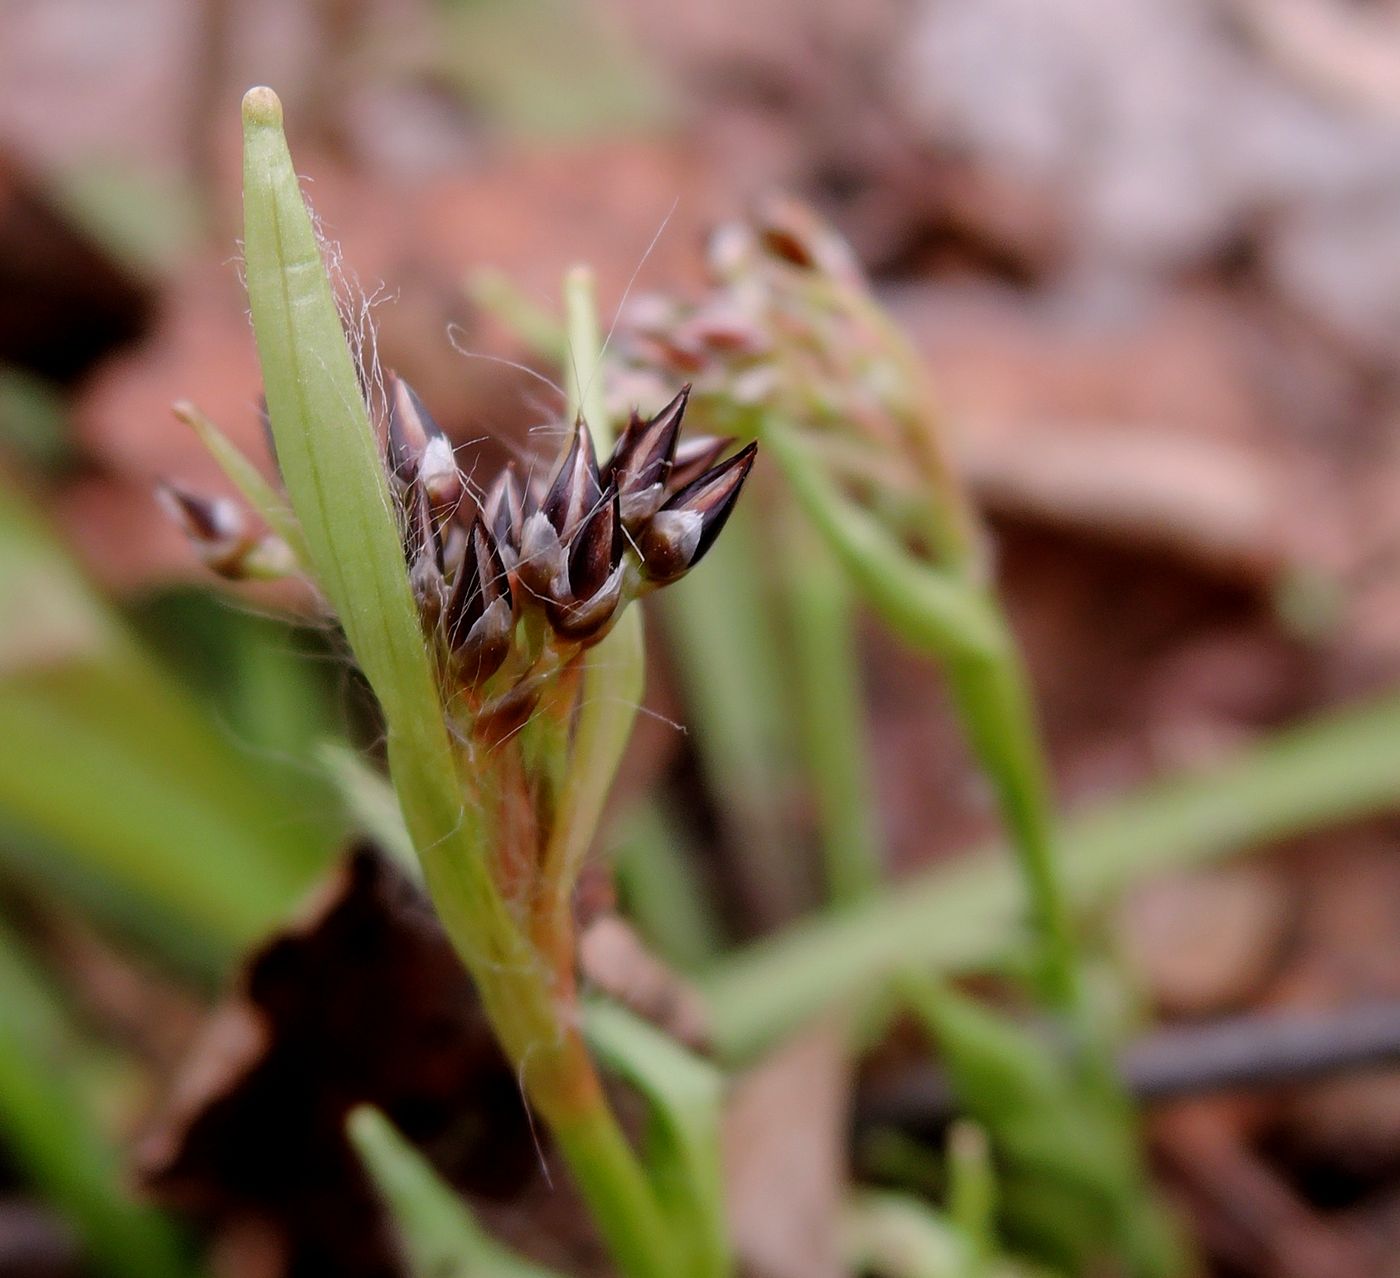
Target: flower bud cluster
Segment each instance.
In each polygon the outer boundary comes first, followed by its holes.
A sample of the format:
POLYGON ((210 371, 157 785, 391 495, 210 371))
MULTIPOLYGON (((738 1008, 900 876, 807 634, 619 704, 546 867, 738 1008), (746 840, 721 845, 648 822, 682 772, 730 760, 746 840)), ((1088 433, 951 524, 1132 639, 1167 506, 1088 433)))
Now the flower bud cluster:
MULTIPOLYGON (((432 644, 450 707, 467 707, 481 735, 498 738, 529 717, 550 679, 578 654, 603 639, 629 601, 681 577, 702 559, 728 519, 757 454, 754 443, 728 456, 732 439, 710 436, 681 440, 681 428, 690 394, 688 385, 651 418, 633 411, 610 456, 599 462, 588 425, 579 418, 547 483, 522 482, 510 465, 480 497, 470 491, 448 438, 408 383, 391 372, 386 376, 382 451, 391 492, 398 508, 407 571, 426 639, 432 644)), ((287 576, 298 570, 297 557, 280 537, 254 528, 243 505, 224 497, 207 497, 171 484, 161 484, 156 497, 208 566, 228 578, 287 576)))
POLYGON ((702 559, 726 522, 755 458, 756 444, 721 460, 732 440, 709 437, 681 441, 680 432, 689 396, 688 386, 651 418, 633 412, 611 455, 599 462, 588 425, 579 418, 547 484, 522 482, 513 466, 507 466, 478 500, 469 495, 446 436, 405 381, 390 373, 387 385, 386 463, 403 516, 404 553, 424 629, 437 648, 446 682, 489 720, 509 706, 512 719, 529 712, 541 667, 553 668, 602 639, 631 598, 678 579, 702 559))

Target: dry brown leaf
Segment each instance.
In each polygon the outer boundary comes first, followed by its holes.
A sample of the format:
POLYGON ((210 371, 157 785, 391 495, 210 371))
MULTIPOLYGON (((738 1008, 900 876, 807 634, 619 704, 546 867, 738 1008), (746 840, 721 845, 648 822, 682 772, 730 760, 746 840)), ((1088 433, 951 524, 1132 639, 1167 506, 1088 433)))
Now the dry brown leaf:
POLYGON ((244 1230, 260 1224, 281 1235, 291 1277, 397 1278, 398 1270, 380 1209, 345 1143, 342 1126, 348 1108, 363 1101, 380 1106, 459 1188, 507 1201, 534 1175, 538 1149, 513 1072, 496 1045, 470 983, 421 891, 378 853, 365 848, 354 853, 293 926, 252 955, 234 995, 215 1012, 172 1091, 166 1111, 139 1151, 145 1179, 161 1195, 244 1230))
POLYGON ((605 914, 589 924, 580 937, 578 959, 582 976, 591 984, 698 1053, 707 1051, 709 1040, 708 1010, 701 994, 650 951, 632 927, 615 914, 605 914))
POLYGON ((843 1026, 827 1021, 803 1033, 737 1080, 726 1109, 723 1134, 728 1213, 737 1256, 748 1278, 841 1278, 843 1272, 838 1224, 847 1184, 847 1127, 851 1088, 851 1064, 843 1026))
POLYGON ((1275 867, 1241 866, 1158 878, 1128 896, 1118 910, 1117 927, 1129 961, 1162 1011, 1182 1015, 1199 1015, 1236 1009, 1257 993, 1277 967, 1290 919, 1288 886, 1275 867))

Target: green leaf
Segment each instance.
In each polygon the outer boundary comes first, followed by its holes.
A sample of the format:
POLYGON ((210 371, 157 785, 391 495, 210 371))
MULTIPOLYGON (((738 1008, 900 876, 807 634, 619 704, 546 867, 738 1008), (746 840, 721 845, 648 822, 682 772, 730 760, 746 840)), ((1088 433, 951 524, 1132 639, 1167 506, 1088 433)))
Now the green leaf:
POLYGON ((115 614, 88 587, 74 565, 18 496, 0 484, 0 615, 8 619, 0 635, 0 816, 186 932, 208 937, 212 947, 232 950, 250 943, 283 917, 329 849, 328 842, 318 848, 286 797, 267 787, 260 766, 227 740, 181 687, 153 664, 115 614))
POLYGON ((704 966, 722 948, 722 931, 705 884, 697 872, 698 854, 679 818, 658 801, 642 801, 628 813, 613 841, 614 874, 624 909, 650 947, 679 970, 694 971, 704 966))
POLYGON ((1163 1213, 1142 1186, 1133 1118, 1116 1096, 1107 1095, 1070 1056, 1061 1055, 1040 1038, 975 1002, 930 981, 906 980, 905 996, 933 1039, 963 1107, 990 1135, 1005 1181, 1006 1228, 1011 1236, 1032 1240, 1043 1259, 1085 1273, 1112 1257, 1121 1259, 1134 1274, 1165 1276, 1185 1272, 1184 1257, 1163 1213))
POLYGON ((379 1110, 367 1105, 354 1108, 347 1120, 347 1133, 361 1161, 394 1217, 413 1278, 560 1278, 555 1272, 516 1256, 488 1235, 475 1219, 464 1201, 379 1110))
POLYGON ((244 98, 245 257, 247 285, 269 414, 281 469, 319 583, 342 624, 359 663, 382 704, 391 735, 400 737, 427 760, 439 761, 449 756, 442 711, 411 591, 387 477, 315 232, 301 194, 281 128, 281 106, 270 90, 254 88, 244 98))
MULTIPOLYGON (((449 933, 470 964, 515 965, 532 961, 489 876, 481 811, 464 800, 435 678, 413 599, 388 481, 318 242, 284 139, 280 103, 270 89, 254 88, 244 98, 244 188, 246 280, 273 435, 286 488, 301 527, 318 583, 337 614, 359 664, 380 702, 385 722, 390 768, 403 813, 449 933)), ((530 1009, 508 1005, 497 1008, 503 1017, 530 1009)), ((538 1023, 517 1032, 532 1035, 538 1023)))
POLYGON ((721 1165, 720 1123, 723 1083, 719 1071, 646 1022, 616 1004, 595 999, 585 1007, 585 1036, 604 1064, 636 1088, 648 1102, 650 1114, 647 1136, 647 1168, 665 1215, 686 1243, 681 1252, 688 1259, 685 1278, 722 1278, 730 1272, 721 1165))
POLYGON ((122 1157, 106 1138, 94 1106, 96 1083, 91 1046, 82 1041, 57 998, 9 932, 0 927, 0 1100, 0 1135, 7 1153, 33 1184, 73 1225, 94 1268, 115 1278, 186 1278, 196 1272, 176 1229, 160 1212, 136 1202, 124 1187, 122 1157))

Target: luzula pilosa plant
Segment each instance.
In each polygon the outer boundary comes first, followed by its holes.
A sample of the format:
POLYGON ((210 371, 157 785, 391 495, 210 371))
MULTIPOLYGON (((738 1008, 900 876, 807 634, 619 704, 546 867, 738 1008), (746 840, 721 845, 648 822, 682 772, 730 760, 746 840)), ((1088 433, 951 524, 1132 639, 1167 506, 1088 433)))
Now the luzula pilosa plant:
MULTIPOLYGON (((714 1186, 667 1187, 649 1176, 615 1121, 584 1043, 575 979, 572 893, 641 694, 642 656, 637 597, 679 578, 704 557, 732 510, 755 457, 754 444, 722 461, 728 441, 681 439, 687 389, 650 416, 632 415, 614 446, 605 414, 576 388, 565 448, 545 483, 507 468, 480 498, 469 491, 446 438, 407 383, 387 373, 381 395, 367 397, 350 348, 283 137, 280 104, 270 89, 253 89, 244 99, 245 263, 254 328, 285 501, 196 409, 179 408, 271 530, 254 536, 237 507, 170 488, 163 499, 214 568, 250 576, 268 559, 294 561, 311 577, 338 619, 383 712, 391 776, 433 900, 533 1105, 549 1125, 617 1262, 628 1275, 709 1278, 728 1269, 714 1186)), ((568 300, 578 346, 588 346, 596 332, 583 277, 575 275, 568 300)), ((589 368, 597 350, 574 349, 574 364, 589 368)))

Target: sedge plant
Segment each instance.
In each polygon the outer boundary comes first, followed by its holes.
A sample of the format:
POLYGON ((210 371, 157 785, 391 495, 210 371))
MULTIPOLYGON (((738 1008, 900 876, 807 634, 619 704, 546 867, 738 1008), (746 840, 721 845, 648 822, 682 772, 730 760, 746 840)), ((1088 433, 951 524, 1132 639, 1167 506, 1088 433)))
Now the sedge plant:
MULTIPOLYGON (((284 139, 280 103, 270 89, 256 88, 243 100, 245 267, 269 422, 285 498, 192 407, 179 411, 203 435, 252 510, 171 487, 163 499, 213 567, 231 577, 291 569, 307 573, 333 612, 382 711, 390 777, 428 889, 534 1111, 546 1122, 620 1270, 636 1278, 714 1278, 728 1270, 714 1160, 707 1131, 658 1129, 644 1154, 633 1147, 612 1110, 586 1037, 575 973, 573 894, 638 704, 643 682, 641 618, 632 601, 681 577, 705 555, 732 511, 755 457, 754 444, 725 458, 721 441, 680 437, 688 393, 682 388, 651 416, 632 415, 616 438, 591 381, 599 346, 589 276, 577 270, 566 281, 566 322, 574 371, 561 456, 535 474, 505 469, 486 492, 470 491, 446 437, 405 381, 356 362, 284 139)), ((673 1044, 652 1043, 644 1029, 601 1016, 594 1041, 644 1093, 673 1044)))
MULTIPOLYGON (((305 574, 333 612, 382 709, 393 798, 363 817, 412 855, 532 1106, 550 1129, 618 1266, 626 1275, 719 1278, 730 1270, 718 1164, 719 1072, 618 1006, 583 998, 575 982, 574 886, 593 841, 644 683, 640 597, 676 581, 710 553, 750 474, 757 436, 780 463, 776 532, 786 570, 780 606, 796 643, 783 705, 769 659, 749 661, 750 679, 718 680, 699 662, 707 716, 733 751, 712 770, 751 800, 739 823, 755 854, 758 898, 790 888, 792 842, 775 820, 773 743, 800 750, 816 796, 828 892, 836 910, 702 973, 717 1048, 733 1060, 764 1046, 828 1004, 887 980, 934 1035, 967 1110, 992 1143, 966 1159, 948 1206, 963 1272, 995 1269, 995 1218, 1015 1214, 1044 1231, 1035 1252, 1080 1269, 1111 1252, 1137 1274, 1167 1273, 1178 1263, 1143 1177, 1133 1119, 1110 1067, 1112 1044, 1088 995, 1068 887, 1135 873, 1118 850, 1144 810, 1169 859, 1270 826, 1261 808, 1221 834, 1218 778, 1199 783, 1201 802, 1138 800, 1062 864, 1042 752, 1019 652, 996 599, 979 521, 944 458, 942 436, 919 363, 876 305, 848 249, 795 205, 777 204, 715 238, 712 293, 698 305, 651 301, 626 315, 603 365, 588 273, 566 278, 564 324, 531 314, 535 340, 560 357, 570 379, 560 455, 534 472, 505 469, 485 491, 473 490, 427 408, 403 380, 356 360, 286 148, 276 96, 256 88, 244 100, 246 275, 281 486, 271 483, 192 405, 179 406, 242 495, 242 504, 166 487, 161 500, 212 569, 234 578, 305 574), (932 874, 913 894, 885 895, 866 768, 854 628, 858 601, 944 668, 974 751, 994 784, 1033 921, 1033 985, 1062 1032, 1048 1041, 960 993, 928 968, 988 961, 1014 938, 1017 909, 1011 878, 987 861, 932 874), (623 1131, 600 1082, 600 1063, 647 1099, 649 1127, 636 1144, 623 1131), (686 415, 716 434, 681 436, 686 415)), ((454 1253, 461 1272, 542 1273, 492 1246, 378 1114, 357 1111, 350 1136, 406 1232, 416 1270, 435 1273, 454 1253)), ((684 607, 730 676, 752 655, 737 628, 716 635, 710 599, 761 596, 741 514, 684 607)), ((906 1198, 864 1196, 852 1201, 853 1255, 878 1272, 884 1241, 907 1233, 933 1257, 945 1248, 944 1225, 906 1198)), ((1394 780, 1367 773, 1349 802, 1359 809, 1393 797, 1394 780)), ((707 920, 695 915, 687 943, 696 967, 716 948, 707 920)), ((1326 769, 1310 768, 1315 795, 1339 789, 1326 769)), ((1241 766, 1271 776, 1290 769, 1264 758, 1241 766)))

